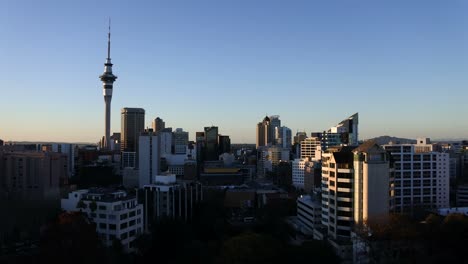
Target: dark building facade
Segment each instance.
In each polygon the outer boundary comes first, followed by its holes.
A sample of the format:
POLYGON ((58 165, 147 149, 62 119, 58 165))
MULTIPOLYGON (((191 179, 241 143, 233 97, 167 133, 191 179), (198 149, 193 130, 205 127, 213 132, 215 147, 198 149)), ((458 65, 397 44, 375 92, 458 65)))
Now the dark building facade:
POLYGON ((212 127, 206 127, 204 128, 205 140, 205 155, 204 160, 218 160, 218 131, 218 127, 214 126, 210 126, 212 127))
POLYGON ((144 131, 145 110, 141 108, 122 108, 121 111, 121 152, 134 152, 138 153, 138 140, 140 133, 144 131))

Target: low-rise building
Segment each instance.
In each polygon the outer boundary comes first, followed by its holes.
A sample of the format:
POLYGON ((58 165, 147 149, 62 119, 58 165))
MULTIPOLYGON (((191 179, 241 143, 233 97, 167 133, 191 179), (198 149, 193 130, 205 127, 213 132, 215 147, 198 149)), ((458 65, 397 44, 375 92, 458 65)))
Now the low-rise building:
POLYGON ((300 232, 307 235, 313 235, 313 230, 321 226, 321 201, 309 195, 305 195, 301 196, 297 199, 297 217, 300 224, 300 232))
POLYGON ((103 189, 93 188, 74 191, 68 194, 67 198, 61 200, 61 208, 67 212, 80 211, 87 215, 92 222, 95 223, 97 232, 99 237, 106 246, 111 246, 114 240, 119 240, 125 251, 129 252, 133 251, 134 245, 134 241, 139 234, 143 232, 143 205, 138 203, 136 197, 132 195, 128 195, 125 191, 119 190, 103 189))
POLYGON ((144 198, 145 210, 145 223, 149 223, 154 219, 166 218, 181 219, 187 221, 192 218, 195 204, 199 203, 203 198, 203 193, 202 186, 199 182, 193 181, 177 180, 176 175, 171 174, 167 175, 160 175, 154 176, 153 183, 144 186, 140 198, 144 198))

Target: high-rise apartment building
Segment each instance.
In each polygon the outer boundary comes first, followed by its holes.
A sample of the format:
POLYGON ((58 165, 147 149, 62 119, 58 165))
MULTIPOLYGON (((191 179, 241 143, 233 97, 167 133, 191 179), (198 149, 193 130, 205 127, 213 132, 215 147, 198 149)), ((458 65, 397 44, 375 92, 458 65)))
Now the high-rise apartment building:
POLYGON ((371 140, 356 148, 348 146, 331 147, 322 154, 322 223, 326 228, 326 232, 329 238, 333 240, 340 239, 349 239, 354 226, 373 221, 385 221, 388 216, 391 200, 391 171, 386 151, 381 147, 371 140))
POLYGON ((133 152, 138 153, 138 138, 141 132, 143 132, 145 127, 145 110, 141 108, 122 108, 121 111, 121 152, 133 152))
POLYGON ((165 122, 160 117, 156 117, 153 121, 152 123, 152 127, 154 132, 158 132, 164 129, 165 127, 165 122))
POLYGON ((418 138, 416 144, 389 144, 384 146, 385 150, 389 152, 394 160, 395 178, 395 204, 394 211, 401 212, 412 213, 415 209, 428 208, 434 209, 449 207, 449 183, 450 173, 449 154, 435 151, 429 139, 425 138, 418 138))

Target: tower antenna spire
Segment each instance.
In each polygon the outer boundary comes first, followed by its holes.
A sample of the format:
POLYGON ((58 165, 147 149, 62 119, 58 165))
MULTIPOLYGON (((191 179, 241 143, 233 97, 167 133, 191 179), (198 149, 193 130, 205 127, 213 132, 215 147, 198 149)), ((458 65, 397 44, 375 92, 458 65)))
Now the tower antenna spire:
POLYGON ((109 16, 109 20, 108 35, 108 54, 107 58, 110 59, 110 45, 111 29, 111 19, 109 16))

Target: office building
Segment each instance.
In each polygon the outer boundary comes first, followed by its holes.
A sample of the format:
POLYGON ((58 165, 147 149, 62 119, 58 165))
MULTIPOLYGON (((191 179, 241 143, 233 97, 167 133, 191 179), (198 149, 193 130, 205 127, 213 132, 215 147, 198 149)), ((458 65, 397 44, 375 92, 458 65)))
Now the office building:
POLYGON ((219 157, 218 150, 218 127, 214 126, 210 126, 212 127, 205 127, 204 130, 205 140, 204 138, 205 145, 204 149, 205 154, 204 156, 205 160, 211 161, 214 160, 218 160, 218 155, 219 157))
POLYGON ((321 153, 321 138, 317 137, 306 137, 300 144, 300 158, 303 159, 307 158, 314 159, 320 159, 321 153))
POLYGON ((281 161, 289 161, 290 150, 277 146, 262 146, 257 151, 257 176, 261 178, 266 176, 267 172, 275 171, 277 167, 281 161))
POLYGON ((219 140, 219 152, 218 152, 220 155, 224 153, 231 153, 231 141, 229 136, 223 135, 219 135, 218 142, 219 140))
POLYGON ((322 142, 322 149, 325 150, 329 147, 343 145, 352 146, 356 146, 359 144, 358 139, 358 113, 355 114, 346 119, 342 121, 337 125, 332 127, 328 130, 323 132, 321 136, 322 142))
POLYGON ((299 231, 304 234, 308 235, 312 235, 314 230, 321 226, 321 220, 322 216, 321 211, 321 205, 320 200, 315 197, 308 195, 302 195, 297 198, 297 216, 299 224, 300 224, 299 231))
POLYGON ((164 129, 165 129, 165 122, 160 117, 156 117, 152 122, 152 127, 153 131, 157 133, 158 132, 164 129))
POLYGON ((110 52, 110 24, 109 26, 107 52, 107 58, 105 64, 104 73, 99 77, 103 84, 103 92, 105 104, 105 132, 103 141, 101 145, 102 149, 109 149, 110 143, 110 134, 111 106, 111 102, 113 90, 113 84, 117 78, 112 72, 112 68, 113 64, 111 63, 110 52))
POLYGON ((279 119, 279 115, 273 115, 269 117, 270 119, 269 127, 270 131, 268 134, 268 137, 267 144, 277 145, 277 136, 279 136, 280 135, 275 132, 281 128, 281 120, 279 119))
POLYGON ((277 145, 281 146, 281 147, 290 149, 292 146, 292 133, 290 128, 283 126, 282 127, 276 128, 276 132, 275 132, 277 143, 277 145))
POLYGON ((276 145, 278 141, 278 137, 280 136, 281 122, 280 118, 279 120, 279 115, 273 115, 269 117, 267 116, 266 115, 262 122, 257 123, 257 136, 256 147, 258 148, 262 146, 272 145, 276 145))
POLYGON ((68 159, 66 155, 60 153, 48 152, 4 152, 0 149, 0 192, 10 198, 26 200, 51 200, 58 199, 60 194, 60 182, 69 177, 68 163, 68 159))
POLYGON ((313 189, 320 186, 321 177, 320 172, 321 174, 321 169, 320 162, 316 160, 313 160, 309 158, 302 159, 296 159, 292 161, 292 185, 299 189, 303 189, 306 193, 310 193, 313 189))
POLYGON ((205 144, 206 146, 205 137, 205 132, 196 132, 196 159, 198 164, 201 164, 205 159, 205 144))
POLYGON ((60 143, 53 143, 52 146, 52 152, 61 153, 67 156, 67 160, 68 176, 70 178, 74 175, 75 169, 75 148, 76 146, 72 144, 60 143))
POLYGON ((139 187, 142 188, 146 185, 152 184, 152 180, 154 176, 160 174, 160 157, 159 140, 158 135, 151 130, 147 130, 149 131, 142 132, 139 137, 139 187))
POLYGON ((433 151, 433 146, 428 138, 418 138, 416 144, 389 144, 384 146, 385 150, 389 152, 394 160, 395 178, 395 212, 400 212, 411 213, 418 209, 432 209, 449 207, 449 181, 450 175, 449 154, 440 152, 433 151))
POLYGON ((118 239, 126 252, 133 252, 135 249, 135 240, 143 231, 143 205, 138 203, 136 197, 128 194, 124 191, 120 190, 104 189, 93 188, 74 191, 68 194, 68 198, 61 200, 61 204, 62 210, 69 212, 84 212, 92 222, 95 223, 98 236, 105 246, 109 247, 113 245, 114 240, 118 239))
POLYGON ((187 221, 191 219, 193 215, 193 211, 196 204, 203 200, 203 193, 202 186, 199 182, 193 181, 177 181, 175 175, 168 174, 170 175, 155 175, 152 184, 144 185, 142 190, 138 192, 143 192, 140 197, 144 198, 145 208, 145 223, 149 223, 152 219, 169 218, 187 221))
POLYGON ((174 150, 173 154, 186 154, 187 150, 189 135, 189 133, 184 131, 183 130, 182 128, 178 128, 172 133, 173 135, 173 140, 174 150))
POLYGON ((170 128, 165 128, 161 130, 157 133, 160 139, 160 151, 161 157, 166 157, 167 155, 171 155, 173 151, 173 135, 172 128, 168 127, 170 128))
POLYGON ((300 189, 304 189, 304 178, 305 166, 309 161, 308 157, 307 159, 296 159, 292 161, 292 185, 297 188, 300 189))
POLYGON ((135 168, 138 164, 138 138, 140 133, 144 131, 145 123, 145 110, 141 108, 121 108, 121 152, 131 152, 135 153, 135 164, 129 164, 134 166, 135 168))
POLYGON ((272 137, 270 133, 271 133, 270 124, 270 118, 267 116, 266 115, 262 122, 259 122, 257 125, 257 133, 256 144, 256 148, 258 148, 262 146, 266 146, 269 142, 269 140, 272 137))

